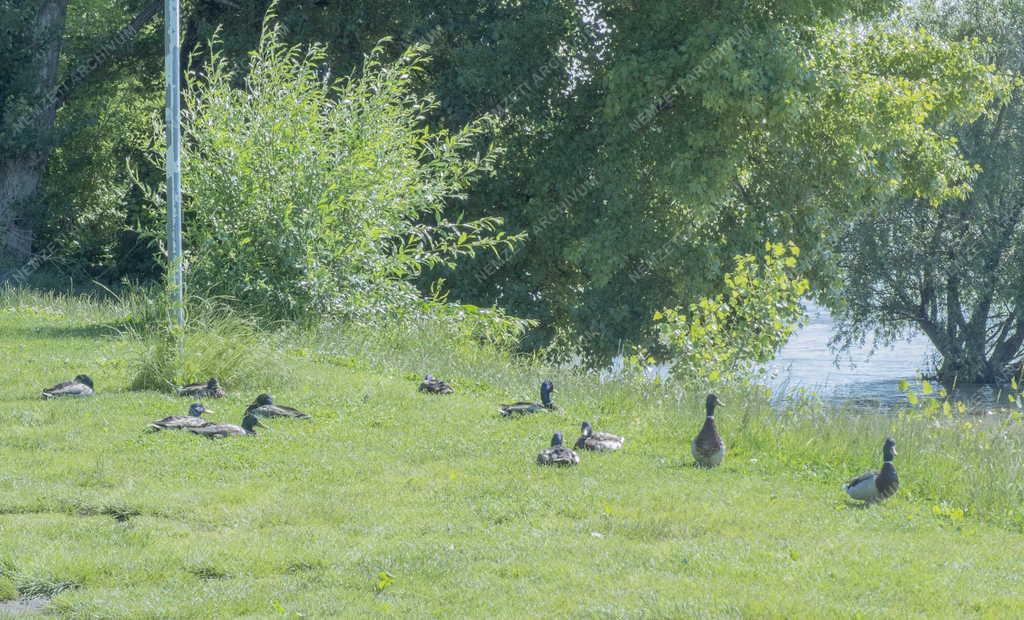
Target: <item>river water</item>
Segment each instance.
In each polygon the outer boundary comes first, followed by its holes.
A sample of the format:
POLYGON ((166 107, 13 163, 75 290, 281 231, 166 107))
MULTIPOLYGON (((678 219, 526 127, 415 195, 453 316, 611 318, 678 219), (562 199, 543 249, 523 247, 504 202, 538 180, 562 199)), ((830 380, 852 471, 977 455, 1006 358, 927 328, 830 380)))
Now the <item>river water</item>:
POLYGON ((922 372, 932 367, 931 359, 935 351, 924 334, 887 346, 873 347, 870 338, 864 346, 852 348, 838 356, 829 349, 829 343, 834 334, 835 325, 827 310, 812 304, 808 309, 809 320, 805 326, 791 337, 774 361, 768 364, 769 375, 767 383, 779 393, 791 393, 800 388, 810 391, 827 402, 850 402, 868 408, 888 409, 897 404, 906 402, 906 397, 898 389, 901 379, 913 382, 919 378, 922 372))
MULTIPOLYGON (((875 346, 870 339, 862 346, 854 347, 837 355, 828 346, 835 332, 835 323, 825 308, 809 303, 807 324, 793 335, 774 360, 764 366, 765 375, 761 382, 773 389, 773 397, 779 403, 802 390, 827 403, 853 405, 867 411, 889 412, 908 403, 907 395, 899 390, 900 381, 907 381, 918 395, 922 396, 921 376, 934 368, 936 353, 929 340, 921 333, 888 345, 875 346)), ((963 403, 975 414, 1009 406, 1005 392, 978 386, 958 389, 953 399, 963 403)), ((647 368, 647 375, 668 378, 670 369, 665 363, 647 368)), ((619 355, 605 372, 610 378, 623 370, 623 359, 619 355)), ((941 386, 932 383, 936 391, 941 386)), ((938 395, 933 391, 930 399, 938 395)))

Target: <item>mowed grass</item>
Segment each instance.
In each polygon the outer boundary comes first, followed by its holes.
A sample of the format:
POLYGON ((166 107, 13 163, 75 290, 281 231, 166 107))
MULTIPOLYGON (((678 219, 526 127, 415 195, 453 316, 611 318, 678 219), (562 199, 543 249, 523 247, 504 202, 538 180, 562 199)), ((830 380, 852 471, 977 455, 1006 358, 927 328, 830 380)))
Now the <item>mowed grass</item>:
POLYGON ((53 595, 46 612, 67 617, 576 617, 1021 617, 1024 613, 1020 424, 994 422, 963 430, 963 419, 946 423, 809 412, 774 413, 759 399, 741 390, 724 392, 719 424, 730 450, 724 467, 709 472, 690 467, 689 442, 702 420, 703 393, 671 386, 639 386, 549 369, 465 342, 447 343, 435 333, 410 328, 371 335, 325 330, 317 335, 267 334, 265 348, 281 369, 264 385, 226 386, 230 397, 209 402, 214 420, 238 423, 245 406, 259 390, 315 416, 312 421, 270 421, 271 433, 213 441, 181 432, 142 433, 149 420, 186 412, 189 401, 158 392, 129 391, 141 345, 109 329, 123 317, 117 306, 8 291, 0 308, 0 463, 0 584, 13 582, 20 596, 53 595), (848 502, 839 487, 846 477, 879 465, 881 442, 887 432, 897 435, 904 488, 891 502, 866 508, 848 502), (612 455, 583 454, 577 469, 543 469, 533 459, 557 429, 573 441, 583 420, 628 437, 624 450, 612 455), (554 377, 563 411, 510 421, 497 416, 496 403, 535 397, 543 377, 554 377), (38 390, 81 372, 92 374, 99 394, 90 399, 43 402, 38 390), (418 378, 427 371, 454 382, 459 393, 448 398, 417 394, 418 378))

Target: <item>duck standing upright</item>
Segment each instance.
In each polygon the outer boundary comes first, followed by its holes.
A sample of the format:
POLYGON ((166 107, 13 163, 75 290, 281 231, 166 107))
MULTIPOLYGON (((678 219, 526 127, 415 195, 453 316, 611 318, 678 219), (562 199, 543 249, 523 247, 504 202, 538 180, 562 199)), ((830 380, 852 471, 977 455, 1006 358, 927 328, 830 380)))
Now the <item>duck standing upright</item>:
POLYGON ((84 374, 79 374, 73 380, 60 383, 42 391, 42 399, 49 399, 63 397, 79 397, 90 396, 94 394, 94 387, 93 382, 89 376, 84 374))
POLYGON ((708 394, 706 401, 706 417, 703 427, 691 443, 691 452, 698 466, 710 468, 718 466, 723 462, 726 451, 725 445, 716 428, 714 415, 716 406, 724 404, 714 394, 708 394))
POLYGON ((883 445, 883 465, 880 471, 869 471, 847 482, 843 488, 851 498, 871 503, 881 501, 895 494, 899 487, 899 478, 896 470, 892 462, 897 453, 895 449, 896 442, 891 438, 887 438, 883 445))
POLYGON ((260 417, 285 417, 303 419, 308 419, 312 416, 293 408, 275 404, 271 395, 264 393, 257 396, 254 402, 249 405, 246 410, 246 414, 250 414, 260 417))
POLYGON ((455 393, 453 387, 445 381, 434 378, 431 374, 427 374, 419 386, 419 391, 431 394, 447 395, 455 393))
POLYGON ((153 422, 146 429, 151 432, 163 430, 175 430, 187 428, 196 428, 211 425, 211 422, 202 418, 203 413, 212 413, 212 410, 208 410, 200 403, 194 403, 189 407, 189 416, 169 416, 153 422))
POLYGON ((541 465, 550 465, 569 466, 579 464, 579 457, 573 450, 568 448, 563 445, 563 436, 561 432, 556 432, 552 438, 550 447, 543 450, 538 454, 537 463, 541 465))
POLYGON ((541 398, 541 403, 522 401, 510 404, 499 405, 499 412, 504 416, 511 416, 527 414, 542 411, 559 409, 553 403, 551 399, 551 395, 555 390, 553 383, 549 379, 542 383, 540 388, 541 398))
POLYGON ((594 451, 612 451, 620 449, 624 443, 623 437, 604 432, 594 432, 590 423, 585 421, 581 425, 581 435, 578 439, 574 447, 577 449, 586 449, 594 451))
POLYGON ((177 390, 178 396, 186 396, 194 398, 220 398, 225 396, 225 392, 220 385, 218 379, 214 378, 210 378, 206 383, 196 383, 183 386, 177 390))
POLYGON ((255 427, 269 428, 260 422, 258 418, 250 413, 246 413, 240 426, 229 424, 210 424, 199 427, 188 427, 184 429, 189 432, 207 437, 212 439, 226 437, 234 435, 255 435, 255 427))

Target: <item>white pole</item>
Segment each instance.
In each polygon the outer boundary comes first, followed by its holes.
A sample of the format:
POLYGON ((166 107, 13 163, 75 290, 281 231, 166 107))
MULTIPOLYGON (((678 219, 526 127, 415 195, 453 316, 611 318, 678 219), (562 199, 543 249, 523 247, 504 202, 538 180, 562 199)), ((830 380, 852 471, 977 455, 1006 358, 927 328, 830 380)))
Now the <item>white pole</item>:
POLYGON ((165 0, 164 8, 165 26, 165 62, 167 149, 166 161, 168 221, 168 251, 175 311, 178 327, 184 327, 181 221, 180 120, 180 59, 179 26, 180 17, 179 0, 165 0))

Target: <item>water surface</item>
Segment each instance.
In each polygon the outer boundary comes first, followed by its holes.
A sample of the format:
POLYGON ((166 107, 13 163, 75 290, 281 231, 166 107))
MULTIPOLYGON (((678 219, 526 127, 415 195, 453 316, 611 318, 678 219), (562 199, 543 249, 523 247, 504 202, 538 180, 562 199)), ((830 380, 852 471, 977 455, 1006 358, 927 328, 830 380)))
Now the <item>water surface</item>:
POLYGON ((906 397, 898 389, 900 380, 915 382, 925 370, 932 368, 935 351, 926 337, 922 333, 889 346, 874 347, 870 340, 863 346, 853 348, 837 356, 828 346, 835 332, 835 324, 827 309, 811 304, 808 308, 809 319, 805 327, 795 333, 773 362, 768 365, 770 377, 767 383, 778 390, 787 392, 802 388, 812 392, 827 402, 853 402, 860 406, 883 409, 906 402, 906 397))

